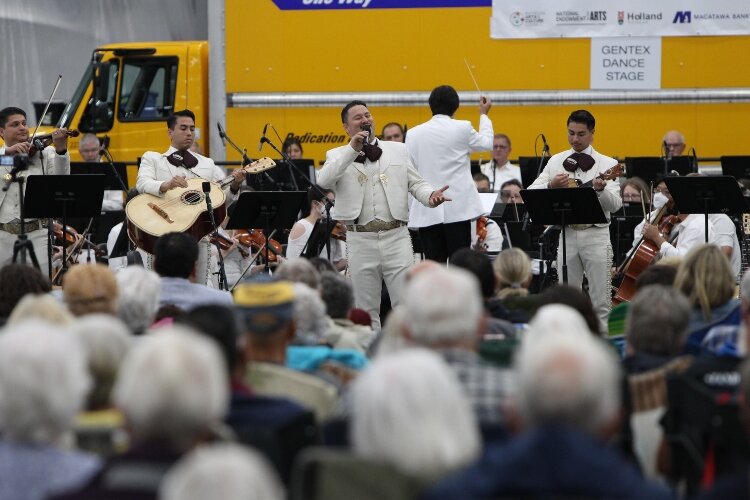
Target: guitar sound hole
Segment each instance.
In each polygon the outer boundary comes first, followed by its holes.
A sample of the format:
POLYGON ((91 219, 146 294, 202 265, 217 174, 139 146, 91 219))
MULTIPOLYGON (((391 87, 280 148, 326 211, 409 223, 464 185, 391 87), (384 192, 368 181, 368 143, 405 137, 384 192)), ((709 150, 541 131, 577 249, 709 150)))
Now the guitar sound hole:
POLYGON ((186 204, 191 205, 195 205, 200 203, 204 201, 204 197, 205 195, 201 192, 192 190, 194 191, 188 191, 184 192, 181 196, 181 200, 186 204))

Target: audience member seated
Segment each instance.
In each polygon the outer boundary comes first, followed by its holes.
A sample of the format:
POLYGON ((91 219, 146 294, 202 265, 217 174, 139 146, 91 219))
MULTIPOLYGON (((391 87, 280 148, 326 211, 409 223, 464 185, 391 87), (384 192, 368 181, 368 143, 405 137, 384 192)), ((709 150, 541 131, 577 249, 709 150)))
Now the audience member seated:
POLYGON ((199 252, 197 242, 190 236, 184 233, 173 233, 162 235, 155 243, 153 268, 161 278, 161 288, 159 302, 160 306, 170 304, 187 311, 198 305, 209 304, 220 304, 231 306, 232 298, 228 292, 211 288, 196 281, 196 266, 199 252))
POLYGON ((518 378, 518 410, 525 430, 507 445, 488 447, 478 463, 459 474, 442 482, 426 497, 438 499, 492 498, 636 498, 643 499, 672 498, 667 491, 646 482, 635 468, 606 443, 620 423, 620 375, 616 358, 599 340, 581 331, 550 330, 531 337, 525 337, 516 358, 516 370, 518 378))
POLYGON ((492 264, 486 255, 467 248, 463 248, 455 252, 450 258, 450 265, 467 270, 476 277, 479 290, 483 298, 484 309, 490 317, 488 319, 485 333, 489 335, 496 335, 507 338, 514 338, 516 329, 509 319, 508 313, 500 302, 493 299, 495 292, 496 280, 492 264))
POLYGON ((159 496, 160 500, 205 500, 209 499, 238 500, 243 499, 266 500, 282 500, 286 498, 283 487, 266 460, 254 450, 234 444, 220 443, 195 450, 177 463, 164 477, 159 496))
POLYGON ((27 294, 16 306, 7 321, 7 325, 15 325, 31 319, 36 319, 45 321, 61 327, 69 326, 75 321, 75 317, 71 314, 67 307, 57 299, 50 295, 41 295, 27 294))
POLYGON ((738 307, 738 302, 734 299, 735 283, 735 278, 727 258, 717 246, 701 244, 691 250, 686 257, 678 270, 674 286, 688 298, 692 305, 693 311, 689 327, 690 336, 688 340, 688 349, 695 345, 700 345, 706 332, 694 335, 699 329, 721 323, 738 307))
POLYGON ((325 305, 326 312, 330 319, 330 323, 327 332, 326 343, 337 349, 354 349, 363 352, 367 352, 374 337, 374 331, 369 327, 356 324, 349 319, 349 314, 353 307, 354 303, 353 289, 350 280, 334 272, 323 272, 320 279, 321 287, 321 297, 325 305))
MULTIPOLYGON (((658 284, 673 287, 678 265, 665 265, 661 259, 659 263, 648 266, 636 279, 634 283, 635 295, 637 295, 638 291, 649 285, 658 284)), ((624 340, 626 315, 630 306, 630 302, 622 302, 614 307, 613 307, 608 318, 608 325, 607 338, 615 345, 622 356, 624 356, 625 343, 624 340)))
POLYGON ((317 430, 313 413, 307 409, 290 400, 253 394, 253 390, 245 382, 246 366, 242 351, 239 347, 240 339, 240 331, 239 320, 235 311, 224 306, 216 305, 207 305, 197 307, 177 319, 177 323, 190 327, 212 339, 220 347, 226 363, 227 371, 227 381, 231 388, 231 399, 230 406, 225 422, 232 430, 239 441, 260 451, 273 463, 278 473, 287 483, 293 462, 301 449, 317 443, 317 430))
POLYGON ((481 299, 476 280, 471 274, 459 268, 430 270, 419 274, 407 284, 405 306, 406 315, 403 320, 404 334, 408 340, 417 345, 429 348, 440 354, 452 369, 463 387, 464 393, 472 404, 477 420, 482 424, 503 424, 505 420, 504 406, 508 404, 514 388, 511 375, 508 371, 483 363, 476 351, 482 332, 484 322, 481 299))
MULTIPOLYGON (((745 455, 745 462, 736 472, 718 480, 714 485, 697 497, 701 500, 750 499, 750 484, 747 479, 750 474, 750 470, 746 461, 747 457, 745 455)), ((746 360, 742 363, 739 371, 741 376, 740 395, 738 406, 739 421, 741 426, 741 430, 744 435, 745 440, 750 439, 750 361, 746 360)), ((740 435, 736 437, 741 439, 740 435)))
POLYGON ((307 259, 313 266, 318 272, 320 274, 327 271, 334 272, 338 272, 334 266, 328 259, 321 257, 312 257, 314 258, 307 259))
POLYGON ((106 457, 117 451, 124 451, 126 444, 124 425, 122 414, 111 405, 111 393, 120 367, 132 344, 132 336, 125 324, 110 315, 100 314, 91 314, 78 319, 70 328, 71 333, 77 336, 86 352, 89 374, 94 384, 89 393, 84 411, 77 416, 75 428, 77 448, 106 457))
POLYGON ((627 315, 626 325, 627 353, 623 363, 626 379, 624 399, 626 416, 629 420, 626 424, 632 431, 633 450, 645 475, 657 478, 657 454, 663 434, 659 423, 667 404, 667 376, 672 373, 681 372, 690 364, 691 357, 678 357, 682 349, 687 332, 690 314, 690 304, 682 294, 665 285, 650 285, 638 291, 630 305, 627 315))
POLYGON ((597 336, 601 336, 602 327, 589 297, 579 289, 566 285, 555 285, 544 290, 539 296, 537 302, 539 308, 551 304, 561 304, 566 305, 578 311, 585 321, 591 333, 597 336))
POLYGON ((85 264, 78 264, 71 267, 64 276, 63 283, 63 297, 71 313, 77 317, 93 313, 102 313, 116 315, 117 311, 118 295, 117 282, 112 271, 106 265, 100 264, 89 265, 85 264))
POLYGON ((402 473, 422 478, 427 482, 471 463, 480 453, 480 436, 471 412, 471 407, 456 378, 447 365, 436 354, 420 349, 409 349, 378 358, 354 383, 352 390, 353 415, 350 429, 353 452, 359 457, 392 465, 402 473))
POLYGON ((110 458, 100 472, 79 491, 60 497, 78 500, 132 498, 156 500, 160 483, 168 469, 195 446, 214 437, 228 407, 228 388, 226 382, 226 370, 219 350, 214 343, 185 328, 173 327, 152 335, 143 336, 132 348, 122 364, 113 393, 114 403, 123 413, 132 446, 126 453, 110 458))
POLYGON ((39 270, 31 266, 23 264, 8 264, 0 268, 0 327, 5 323, 18 302, 28 294, 45 294, 51 292, 51 286, 48 278, 41 274, 39 270))
POLYGON ((263 274, 241 283, 234 289, 234 300, 241 319, 241 326, 245 342, 244 351, 246 362, 248 363, 246 381, 258 394, 289 398, 314 411, 318 421, 322 421, 330 412, 338 397, 338 391, 334 385, 324 381, 318 377, 287 368, 287 348, 295 337, 295 324, 293 320, 294 289, 292 283, 285 281, 274 281, 263 274))
MULTIPOLYGON (((335 198, 333 191, 315 186, 308 188, 306 205, 302 211, 302 218, 295 223, 291 230, 286 251, 286 259, 295 259, 300 257, 308 242, 316 223, 320 221, 324 224, 326 215, 324 199, 326 198, 333 202, 335 198)), ((330 250, 330 260, 338 271, 345 270, 347 266, 346 253, 346 243, 342 241, 329 236, 330 250)), ((328 249, 324 246, 320 253, 320 257, 328 258, 328 249)), ((335 220, 331 220, 331 224, 335 224, 335 220)))
POLYGON ((294 294, 293 319, 295 323, 295 336, 291 344, 287 349, 286 367, 317 376, 339 388, 346 386, 367 363, 367 359, 361 349, 334 349, 327 343, 328 331, 331 321, 325 311, 325 306, 318 292, 301 283, 294 283, 294 294))
POLYGON ((314 290, 319 290, 320 282, 320 274, 307 259, 295 259, 285 261, 279 265, 273 276, 278 280, 283 280, 295 283, 302 283, 314 290))
POLYGON ((161 287, 161 281, 158 274, 141 266, 129 266, 116 273, 119 292, 118 311, 118 316, 128 327, 133 335, 141 335, 154 321, 157 312, 159 308, 161 287))
POLYGON ((620 186, 621 197, 623 202, 645 206, 647 210, 650 208, 650 197, 649 188, 645 181, 639 177, 632 177, 621 181, 620 186))
POLYGON ((510 248, 499 253, 492 264, 496 281, 496 298, 503 306, 506 311, 507 319, 515 323, 527 323, 534 308, 534 300, 529 297, 528 288, 532 279, 532 272, 531 261, 525 252, 517 248, 510 248))
POLYGON ((83 406, 91 382, 86 369, 86 356, 77 339, 58 325, 39 321, 29 321, 20 325, 7 327, 0 336, 0 421, 2 425, 2 438, 0 442, 0 498, 18 500, 44 500, 49 496, 77 488, 99 470, 100 462, 95 456, 64 448, 61 444, 65 436, 71 429, 75 416, 83 406))

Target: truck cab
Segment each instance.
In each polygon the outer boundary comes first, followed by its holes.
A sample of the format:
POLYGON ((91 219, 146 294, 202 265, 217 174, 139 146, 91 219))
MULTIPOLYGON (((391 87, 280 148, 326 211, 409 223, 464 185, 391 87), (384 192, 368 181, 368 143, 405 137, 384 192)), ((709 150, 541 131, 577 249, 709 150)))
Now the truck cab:
MULTIPOLYGON (((186 42, 145 42, 111 44, 96 49, 70 101, 65 108, 57 126, 77 129, 82 133, 95 133, 108 148, 115 161, 133 163, 128 168, 129 183, 133 186, 136 173, 135 164, 145 151, 165 151, 169 145, 165 120, 174 111, 188 108, 195 113, 197 137, 204 154, 208 155, 208 141, 201 140, 201 131, 205 131, 208 119, 208 42, 204 41, 186 42)), ((68 140, 72 161, 81 161, 78 151, 79 137, 68 140)))

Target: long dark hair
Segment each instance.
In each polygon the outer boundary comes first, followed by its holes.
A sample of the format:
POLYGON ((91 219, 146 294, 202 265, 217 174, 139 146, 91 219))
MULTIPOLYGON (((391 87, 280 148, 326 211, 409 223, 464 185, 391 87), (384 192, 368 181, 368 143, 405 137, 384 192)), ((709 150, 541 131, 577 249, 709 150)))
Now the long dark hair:
POLYGON ((310 215, 312 208, 312 203, 315 201, 322 201, 328 194, 333 192, 332 190, 323 188, 317 185, 313 185, 308 189, 307 198, 307 203, 305 207, 301 212, 302 218, 306 218, 310 215), (319 195, 322 191, 323 196, 319 195))

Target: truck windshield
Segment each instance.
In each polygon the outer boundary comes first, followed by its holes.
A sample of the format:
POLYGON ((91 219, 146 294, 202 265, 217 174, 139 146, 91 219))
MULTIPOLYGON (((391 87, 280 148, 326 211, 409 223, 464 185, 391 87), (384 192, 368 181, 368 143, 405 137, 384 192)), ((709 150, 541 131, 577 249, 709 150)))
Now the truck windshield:
POLYGON ((77 109, 78 109, 86 91, 92 80, 92 73, 96 65, 92 62, 85 68, 81 79, 71 99, 65 108, 61 116, 57 125, 58 128, 64 127, 68 128, 77 109))

